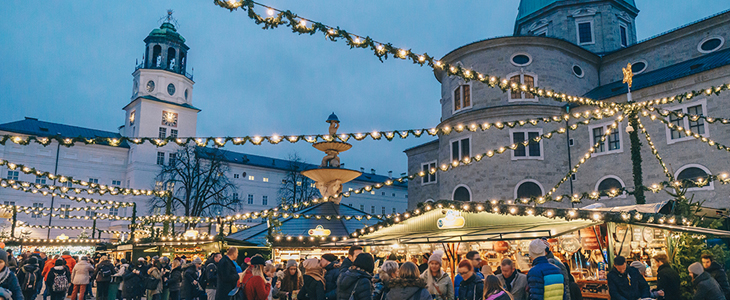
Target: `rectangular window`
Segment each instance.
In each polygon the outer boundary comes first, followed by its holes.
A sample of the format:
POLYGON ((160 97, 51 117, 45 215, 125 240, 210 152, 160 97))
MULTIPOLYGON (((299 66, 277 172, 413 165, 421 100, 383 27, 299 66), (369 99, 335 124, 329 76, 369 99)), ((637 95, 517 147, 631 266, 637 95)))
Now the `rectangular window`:
POLYGON ((121 186, 121 181, 119 180, 112 180, 112 184, 113 186, 117 186, 117 187, 121 186))
MULTIPOLYGON (((695 121, 689 120, 689 129, 694 133, 699 134, 701 135, 705 133, 704 119, 700 118, 699 118, 695 121)), ((699 116, 703 116, 703 110, 701 105, 697 105, 695 106, 691 106, 687 108, 687 113, 693 115, 699 116)))
POLYGON ((239 194, 237 193, 233 193, 232 196, 234 200, 238 200, 239 198, 239 194))
POLYGON ((98 178, 89 178, 89 181, 88 181, 91 185, 91 183, 98 184, 99 181, 98 178))
POLYGON ((422 164, 422 170, 425 175, 421 178, 422 180, 422 184, 426 184, 435 183, 436 181, 436 162, 434 161, 435 162, 426 163, 422 164), (434 173, 430 174, 431 171, 434 171, 434 173))
POLYGON ((542 150, 542 140, 536 143, 535 139, 539 138, 541 134, 541 130, 537 131, 533 130, 531 131, 513 131, 511 136, 513 145, 515 143, 517 147, 513 151, 512 159, 543 159, 542 150), (525 141, 529 142, 527 146, 523 145, 525 141))
POLYGON ((394 206, 392 209, 392 213, 395 214, 396 214, 396 209, 394 206))
POLYGON ((269 178, 264 177, 263 180, 263 182, 269 182, 269 178))
POLYGON ((254 195, 252 194, 248 194, 248 199, 247 203, 250 204, 254 204, 254 195))
POLYGON ((117 207, 111 207, 109 210, 109 215, 116 216, 120 215, 119 214, 119 208, 117 207))
MULTIPOLYGON (((524 74, 514 75, 514 76, 510 77, 510 82, 518 85, 518 88, 523 85, 527 86, 528 90, 536 85, 536 77, 533 75, 524 74)), ((509 94, 510 96, 509 101, 515 101, 524 100, 535 101, 536 97, 531 93, 512 89, 509 94)))
POLYGON ((593 147, 596 143, 600 143, 596 150, 594 154, 605 153, 617 153, 622 152, 621 145, 621 131, 618 129, 612 129, 610 134, 606 136, 606 140, 603 142, 599 141, 609 129, 612 124, 607 124, 605 125, 601 125, 597 127, 591 127, 591 135, 590 146, 593 147))
POLYGON ((170 133, 170 137, 175 138, 179 137, 178 136, 178 130, 176 129, 171 129, 170 133))
POLYGON ((92 216, 94 212, 91 210, 86 210, 85 212, 85 216, 90 217, 92 216))
POLYGON ((62 183, 62 185, 63 187, 72 188, 73 184, 71 181, 66 181, 62 183))
POLYGON ((384 215, 386 214, 386 209, 383 205, 381 208, 381 214, 384 215))
POLYGON ((157 152, 157 162, 156 160, 157 165, 164 165, 165 157, 165 153, 163 152, 157 152))
POLYGON ((454 112, 471 107, 470 90, 470 85, 459 85, 454 91, 454 112))
POLYGON ((234 179, 238 179, 239 178, 239 174, 234 174, 234 179))
POLYGON ((249 175, 251 176, 248 176, 248 180, 253 181, 255 179, 253 175, 249 175))
POLYGON ((46 178, 41 176, 36 176, 35 183, 40 184, 46 184, 46 178))
POLYGON ((43 203, 33 203, 33 208, 35 208, 38 210, 34 210, 33 214, 30 216, 33 218, 41 218, 44 216, 42 215, 43 211, 42 209, 44 205, 43 203))
POLYGON ((268 205, 268 196, 263 196, 262 199, 262 205, 268 205))
POLYGON ((385 196, 385 192, 381 192, 381 196, 385 196))
POLYGON ((61 204, 60 207, 61 209, 60 218, 63 219, 69 218, 70 214, 71 205, 67 204, 61 204))
POLYGON ((175 164, 176 158, 176 153, 171 153, 169 154, 168 165, 173 166, 175 164))
POLYGON ((628 45, 628 34, 626 26, 624 26, 623 24, 619 26, 620 28, 620 32, 621 46, 623 47, 627 47, 628 45))
POLYGON ((159 127, 159 132, 158 136, 161 140, 162 139, 166 138, 166 128, 162 127, 159 127))
POLYGON ((452 158, 452 161, 463 161, 463 159, 471 157, 470 137, 452 141, 452 150, 451 154, 452 158))
POLYGON ((15 171, 9 170, 6 178, 10 180, 19 180, 19 171, 15 171))
POLYGON ((591 22, 580 22, 582 23, 578 23, 578 30, 579 44, 593 43, 592 30, 592 26, 591 22))
POLYGON ((704 116, 705 100, 700 100, 699 103, 695 102, 690 105, 688 105, 671 110, 675 113, 685 114, 681 118, 672 113, 668 117, 669 123, 681 128, 681 131, 672 129, 667 129, 668 133, 668 141, 670 144, 674 142, 695 139, 692 137, 687 135, 685 131, 688 130, 693 134, 705 136, 708 134, 708 128, 703 118, 698 118, 694 121, 691 120, 689 115, 696 116, 704 116))
POLYGON ((371 206, 371 211, 370 209, 371 213, 371 214, 375 214, 375 206, 371 206))
POLYGON ((360 206, 360 210, 363 211, 364 211, 364 205, 361 204, 360 206))

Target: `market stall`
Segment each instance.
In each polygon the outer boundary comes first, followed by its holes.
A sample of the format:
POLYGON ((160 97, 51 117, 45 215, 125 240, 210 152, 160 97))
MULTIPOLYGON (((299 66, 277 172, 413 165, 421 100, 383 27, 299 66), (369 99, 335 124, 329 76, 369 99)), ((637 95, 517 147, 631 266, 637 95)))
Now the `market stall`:
POLYGON ((5 240, 5 249, 12 249, 14 253, 34 252, 36 249, 40 252, 45 252, 48 256, 59 255, 66 251, 67 251, 73 256, 93 255, 98 249, 105 249, 103 242, 98 239, 70 239, 61 237, 60 239, 38 239, 18 238, 5 240))
POLYGON ((200 257, 203 261, 212 253, 220 253, 225 251, 229 247, 237 247, 249 251, 256 250, 257 247, 251 243, 219 236, 199 236, 201 237, 149 238, 141 239, 137 242, 133 243, 118 244, 115 248, 110 251, 112 257, 119 259, 124 258, 129 261, 141 257, 163 256, 171 258, 182 256, 189 258, 200 257))

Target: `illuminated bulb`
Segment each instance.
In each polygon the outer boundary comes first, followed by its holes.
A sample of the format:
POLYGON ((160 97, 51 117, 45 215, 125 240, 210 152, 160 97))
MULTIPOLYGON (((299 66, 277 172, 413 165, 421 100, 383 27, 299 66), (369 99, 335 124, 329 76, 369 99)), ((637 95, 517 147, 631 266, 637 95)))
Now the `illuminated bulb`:
POLYGON ((359 44, 361 43, 361 41, 359 37, 357 37, 354 39, 354 43, 359 44))
POLYGON ((425 61, 425 57, 422 55, 421 56, 420 55, 418 59, 420 62, 424 62, 425 61))
POLYGON ((270 8, 267 10, 267 14, 270 16, 273 16, 274 14, 274 10, 270 8))
POLYGON ((302 20, 304 19, 300 20, 299 25, 299 26, 304 27, 308 26, 307 25, 307 24, 306 20, 302 20))

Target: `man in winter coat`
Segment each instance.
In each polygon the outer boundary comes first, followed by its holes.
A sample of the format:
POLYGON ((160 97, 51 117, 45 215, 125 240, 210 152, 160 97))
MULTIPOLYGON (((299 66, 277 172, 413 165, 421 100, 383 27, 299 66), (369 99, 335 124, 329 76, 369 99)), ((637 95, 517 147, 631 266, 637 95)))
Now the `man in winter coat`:
POLYGON ((560 269, 564 279, 563 284, 564 287, 563 300, 570 300, 570 279, 571 275, 567 268, 561 261, 556 258, 550 249, 550 245, 545 238, 543 240, 546 246, 545 255, 548 260, 548 262, 554 265, 560 269))
POLYGON ((13 254, 12 249, 8 249, 7 252, 7 267, 14 273, 16 273, 18 268, 18 263, 17 259, 13 254))
POLYGON ((137 264, 135 265, 130 264, 126 269, 126 271, 123 277, 123 284, 122 297, 127 300, 139 300, 141 297, 144 290, 142 285, 143 281, 140 270, 143 264, 143 260, 138 260, 137 264))
POLYGON ((205 279, 206 285, 205 287, 208 300, 215 300, 216 296, 216 290, 218 279, 217 266, 218 262, 222 259, 222 255, 219 253, 214 253, 206 260, 205 265, 203 272, 205 279))
POLYGON ((666 254, 661 253, 656 255, 653 259, 655 260, 658 266, 656 286, 657 284, 657 296, 663 296, 665 300, 680 300, 682 299, 680 290, 681 282, 679 274, 671 267, 666 254))
POLYGON ((201 292, 202 287, 200 281, 200 277, 198 271, 201 269, 202 261, 198 256, 192 262, 183 267, 183 280, 182 299, 191 300, 199 297, 201 292))
POLYGON ((368 253, 360 253, 354 260, 352 267, 345 271, 341 270, 337 284, 337 300, 347 300, 351 299, 358 300, 370 300, 372 296, 372 286, 371 281, 374 268, 374 261, 372 255, 368 253))
POLYGON ((730 298, 730 283, 728 282, 728 278, 723 266, 722 266, 714 260, 714 256, 710 254, 703 254, 701 257, 702 264, 706 272, 708 272, 717 282, 721 288, 726 298, 730 298))
POLYGON ((108 300, 109 292, 109 287, 112 279, 112 275, 115 274, 115 269, 114 265, 110 262, 107 256, 102 256, 99 263, 96 268, 93 277, 97 284, 97 300, 108 300))
MULTIPOLYGON (((49 258, 46 262, 43 268, 42 275, 44 283, 50 271, 55 267, 55 263, 60 257, 59 255, 55 255, 52 259, 49 258)), ((51 292, 48 287, 47 285, 43 292, 43 300, 47 300, 47 297, 50 296, 50 292, 51 292)))
POLYGON ((501 274, 496 275, 504 284, 504 289, 512 294, 514 300, 527 300, 527 295, 526 291, 527 287, 527 276, 517 271, 514 266, 514 262, 510 258, 506 258, 502 260, 500 267, 501 274))
POLYGON ((627 265, 626 259, 622 256, 617 256, 614 260, 614 266, 608 274, 607 277, 609 293, 612 300, 634 300, 651 297, 648 284, 641 273, 635 268, 627 265))
POLYGON ((336 268, 337 257, 334 255, 329 253, 322 255, 321 262, 327 264, 324 266, 325 272, 324 278, 325 280, 325 298, 328 300, 332 300, 336 299, 336 294, 337 280, 339 276, 339 268, 336 268))
POLYGON ((353 246, 351 246, 348 250, 348 255, 342 263, 339 269, 338 282, 339 280, 339 276, 342 276, 352 265, 354 261, 359 254, 363 252, 362 247, 357 245, 353 246))
POLYGON ((233 262, 237 260, 238 256, 238 249, 234 247, 229 247, 225 256, 223 256, 217 264, 217 274, 216 295, 215 300, 228 300, 229 298, 228 294, 236 287, 239 275, 233 262))
POLYGON ((71 256, 69 251, 63 251, 62 254, 61 258, 65 260, 66 262, 66 266, 68 267, 70 272, 72 272, 74 268, 77 263, 77 261, 71 256))
POLYGON ((469 259, 464 259, 459 263, 458 268, 458 273, 464 279, 460 282, 457 297, 458 300, 480 300, 483 298, 483 294, 484 284, 483 279, 479 278, 474 271, 474 267, 472 263, 469 259))
MULTIPOLYGON (((466 255, 466 260, 472 263, 473 269, 476 276, 483 280, 485 276, 481 272, 481 259, 480 255, 478 251, 469 251, 466 255)), ((456 274, 454 281, 455 291, 458 296, 459 293, 460 284, 463 279, 460 274, 456 274)))
POLYGON ((92 272, 94 271, 94 267, 90 264, 87 256, 82 256, 81 261, 77 263, 71 272, 71 281, 74 286, 73 291, 71 298, 73 300, 78 300, 76 299, 84 300, 86 295, 86 290, 87 286, 90 282, 92 272))
POLYGON ((696 261, 687 268, 692 278, 692 284, 695 289, 695 293, 693 297, 694 300, 726 300, 723 292, 720 286, 704 268, 702 264, 696 261))
POLYGON ((38 286, 42 284, 42 279, 43 279, 41 270, 37 263, 37 257, 32 257, 19 269, 17 276, 24 298, 27 299, 33 300, 36 298, 38 286))
POLYGON ((531 242, 529 246, 529 255, 532 262, 532 266, 527 275, 529 291, 529 300, 562 300, 564 291, 564 279, 560 269, 548 261, 545 250, 546 249, 544 241, 540 239, 536 239, 531 242))

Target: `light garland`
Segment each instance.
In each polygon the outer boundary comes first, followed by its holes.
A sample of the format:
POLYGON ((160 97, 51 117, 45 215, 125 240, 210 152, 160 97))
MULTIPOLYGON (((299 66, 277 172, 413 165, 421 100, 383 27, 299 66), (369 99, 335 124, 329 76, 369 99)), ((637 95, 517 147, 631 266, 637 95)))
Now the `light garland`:
POLYGON ((0 187, 7 188, 12 188, 19 191, 46 196, 52 196, 79 202, 91 203, 104 205, 107 204, 124 207, 132 206, 135 204, 128 202, 121 202, 115 201, 90 198, 68 195, 66 194, 39 190, 34 188, 35 184, 20 181, 5 179, 0 179, 0 187))
MULTIPOLYGON (((0 159, 0 166, 6 166, 11 170, 19 170, 26 174, 32 174, 38 177, 43 177, 52 180, 57 180, 62 183, 68 182, 90 188, 93 190, 106 191, 113 195, 119 194, 126 195, 132 194, 133 195, 144 195, 159 194, 159 191, 140 189, 124 189, 117 187, 94 183, 92 183, 85 181, 73 179, 74 177, 55 174, 45 171, 41 171, 33 167, 30 167, 23 164, 14 163, 4 159, 0 159)), ((65 187, 70 190, 75 188, 65 187)))
POLYGON ((37 212, 42 211, 51 211, 49 210, 58 211, 63 211, 61 212, 70 211, 89 211, 102 210, 114 208, 119 208, 123 206, 119 205, 98 206, 82 207, 61 208, 39 207, 31 207, 16 205, 8 205, 0 204, 0 209, 8 209, 12 210, 14 208, 20 212, 21 211, 37 212))
POLYGON ((683 92, 671 97, 656 98, 651 100, 638 102, 634 103, 628 103, 624 104, 622 109, 633 108, 645 108, 650 107, 654 105, 660 105, 667 104, 675 102, 681 103, 685 101, 689 101, 698 96, 704 95, 708 96, 713 95, 719 96, 722 92, 730 90, 730 83, 717 86, 712 86, 708 87, 698 90, 694 90, 686 92, 683 92))
POLYGON ((662 168, 665 175, 670 181, 674 181, 674 177, 667 167, 660 155, 652 140, 650 135, 646 129, 641 121, 641 119, 637 117, 636 120, 639 128, 644 135, 647 142, 650 147, 652 153, 658 161, 662 168))
POLYGON ((658 117, 654 114, 649 114, 650 119, 653 121, 658 120, 664 124, 668 128, 672 130, 678 131, 688 136, 703 142, 710 146, 712 146, 719 150, 724 150, 730 152, 730 147, 719 143, 702 135, 693 132, 689 129, 685 129, 670 122, 666 120, 662 117, 658 117))
POLYGON ((645 109, 652 112, 655 112, 664 117, 669 117, 671 114, 681 119, 687 117, 691 121, 696 122, 700 119, 702 119, 708 123, 713 124, 717 122, 724 124, 730 124, 730 119, 710 117, 709 116, 697 115, 658 108, 651 106, 645 107, 645 109))
POLYGON ((28 225, 24 224, 22 225, 18 225, 18 227, 22 227, 38 229, 46 229, 69 230, 94 230, 106 233, 119 234, 125 233, 129 233, 130 232, 122 231, 118 231, 99 229, 94 229, 93 227, 77 226, 58 226, 52 225, 54 226, 42 225, 28 225))
POLYGON ((164 196, 168 193, 165 191, 159 191, 145 190, 142 193, 142 190, 128 189, 118 189, 114 190, 93 188, 94 189, 69 187, 27 182, 2 178, 0 181, 0 187, 7 187, 9 186, 15 189, 16 186, 28 189, 39 190, 49 190, 53 193, 57 192, 65 194, 71 192, 78 194, 85 193, 90 195, 97 194, 101 196, 107 194, 115 196, 164 196))
POLYGON ((9 242, 35 243, 63 244, 97 244, 102 242, 101 239, 45 239, 23 238, 6 238, 0 240, 0 242, 6 243, 9 242))

